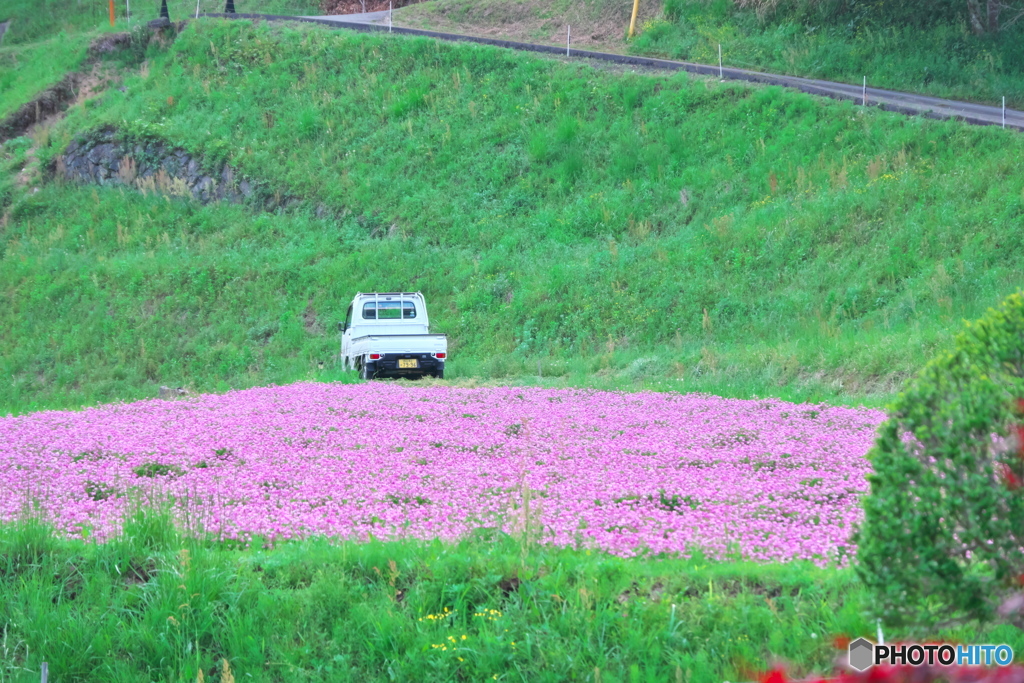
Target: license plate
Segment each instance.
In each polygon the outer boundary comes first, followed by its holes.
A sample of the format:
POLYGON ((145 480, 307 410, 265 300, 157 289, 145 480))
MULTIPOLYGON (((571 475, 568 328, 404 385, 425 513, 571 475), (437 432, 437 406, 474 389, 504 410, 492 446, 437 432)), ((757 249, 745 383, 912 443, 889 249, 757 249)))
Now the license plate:
POLYGON ((418 361, 415 359, 398 359, 398 368, 403 369, 413 369, 418 368, 418 361))

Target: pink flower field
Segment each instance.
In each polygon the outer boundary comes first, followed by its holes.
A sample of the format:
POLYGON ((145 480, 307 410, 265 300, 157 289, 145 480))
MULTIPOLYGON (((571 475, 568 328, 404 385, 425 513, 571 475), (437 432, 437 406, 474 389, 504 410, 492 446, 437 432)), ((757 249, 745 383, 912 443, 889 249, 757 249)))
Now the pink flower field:
POLYGON ((344 538, 457 538, 479 527, 532 534, 539 542, 599 549, 622 555, 702 552, 710 558, 743 557, 758 560, 844 561, 870 467, 865 457, 884 414, 875 410, 661 393, 623 393, 514 387, 463 388, 375 383, 353 385, 304 383, 172 401, 153 400, 92 408, 77 412, 46 412, 0 419, 0 516, 7 521, 26 514, 27 506, 65 532, 104 539, 117 531, 128 508, 153 496, 172 501, 181 520, 200 520, 204 531, 224 539, 282 539, 320 535, 344 538))

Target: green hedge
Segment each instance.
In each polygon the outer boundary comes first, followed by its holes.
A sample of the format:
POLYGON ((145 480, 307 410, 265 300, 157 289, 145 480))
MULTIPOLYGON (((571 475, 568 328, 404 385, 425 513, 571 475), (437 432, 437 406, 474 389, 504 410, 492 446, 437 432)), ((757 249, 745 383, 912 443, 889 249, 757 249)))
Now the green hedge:
POLYGON ((1024 493, 1019 486, 1024 477, 1024 448, 1020 441, 1020 400, 1024 395, 1024 294, 1019 291, 958 335, 952 351, 931 361, 896 399, 871 454, 875 473, 870 477, 871 491, 865 502, 865 521, 859 533, 859 575, 876 596, 878 613, 889 623, 931 624, 968 618, 990 620, 1011 615, 1000 615, 998 607, 1019 588, 1024 565, 1024 493))

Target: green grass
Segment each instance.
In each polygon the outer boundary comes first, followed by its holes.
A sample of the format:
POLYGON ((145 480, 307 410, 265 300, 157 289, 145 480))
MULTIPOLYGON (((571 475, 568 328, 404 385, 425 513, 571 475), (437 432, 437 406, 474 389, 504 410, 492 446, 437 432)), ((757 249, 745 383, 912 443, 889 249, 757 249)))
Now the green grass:
MULTIPOLYGON (((109 3, 99 0, 6 0, 0 12, 0 20, 10 18, 14 20, 4 38, 4 46, 33 43, 60 35, 66 38, 82 32, 88 33, 100 30, 109 30, 109 3)), ((292 15, 319 14, 319 0, 236 0, 235 7, 238 14, 247 12, 292 15)), ((160 9, 160 0, 135 1, 115 0, 115 30, 126 30, 132 26, 158 18, 160 9), (126 13, 129 6, 131 10, 130 22, 126 13)), ((171 21, 180 21, 196 15, 197 0, 167 0, 171 21)), ((223 13, 225 0, 199 0, 199 13, 223 13)))
MULTIPOLYGON (((214 162, 227 160, 269 189, 305 198, 301 206, 269 215, 238 206, 209 206, 115 188, 45 186, 35 195, 9 189, 0 254, 1 408, 14 410, 151 396, 160 384, 215 390, 309 377, 336 377, 337 322, 355 290, 418 289, 426 292, 436 329, 451 334, 453 376, 502 377, 534 375, 538 359, 549 375, 589 375, 621 384, 819 399, 882 401, 961 325, 1020 286, 1022 279, 1020 217, 1024 203, 1023 140, 1015 133, 909 118, 772 88, 753 88, 692 78, 619 75, 493 49, 293 27, 202 20, 189 27, 166 53, 150 52, 148 75, 127 75, 124 86, 73 110, 43 138, 38 157, 50 161, 75 134, 111 124, 128 136, 160 136, 214 162), (315 218, 321 203, 335 217, 315 218)), ((9 178, 19 166, 14 140, 4 148, 9 178)))
POLYGON ((26 45, 5 45, 0 48, 0 120, 47 88, 55 84, 70 72, 79 70, 86 57, 86 49, 93 35, 77 34, 70 36, 62 35, 26 45))
POLYGON ((1019 24, 995 36, 974 36, 963 21, 951 20, 924 26, 913 26, 882 20, 868 22, 857 16, 795 16, 791 11, 761 19, 753 11, 743 10, 728 1, 666 0, 665 9, 668 20, 649 22, 630 48, 631 52, 709 64, 718 63, 718 45, 722 45, 724 65, 763 71, 861 84, 863 76, 871 86, 999 105, 1005 95, 1008 107, 1024 107, 1024 34, 1019 24))
MULTIPOLYGON (((196 681, 201 669, 206 680, 220 680, 226 658, 237 681, 595 680, 598 669, 602 681, 692 681, 748 680, 778 657, 791 662, 796 673, 829 670, 835 654, 833 635, 874 636, 874 623, 865 616, 866 596, 850 569, 820 569, 806 564, 762 565, 683 559, 623 559, 597 553, 524 544, 520 539, 483 532, 454 545, 437 542, 333 542, 323 539, 284 543, 273 549, 240 549, 184 537, 159 514, 137 512, 127 521, 124 535, 103 544, 56 539, 47 527, 31 521, 0 527, 0 628, 4 633, 0 681, 36 681, 42 660, 56 681, 196 681)), ((1024 645, 1019 630, 964 627, 927 636, 970 642, 1007 642, 1019 652, 1024 645)), ((887 631, 887 639, 906 637, 905 632, 887 631)))
MULTIPOLYGON (((4 38, 4 47, 33 43, 59 36, 65 39, 68 35, 83 31, 91 31, 109 26, 108 6, 106 2, 71 0, 6 0, 2 12, 4 19, 9 18, 13 20, 4 38)), ((124 11, 124 3, 119 1, 115 4, 118 19, 124 11)), ((136 13, 142 12, 141 7, 149 8, 150 3, 136 4, 136 13)), ((152 16, 147 18, 156 18, 157 13, 152 16)))

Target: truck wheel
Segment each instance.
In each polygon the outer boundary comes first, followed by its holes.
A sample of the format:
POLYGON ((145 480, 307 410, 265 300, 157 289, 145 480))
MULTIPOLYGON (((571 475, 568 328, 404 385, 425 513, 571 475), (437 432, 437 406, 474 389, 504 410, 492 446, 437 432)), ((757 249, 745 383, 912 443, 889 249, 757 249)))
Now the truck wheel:
POLYGON ((364 380, 368 380, 373 379, 376 373, 376 369, 369 364, 363 363, 360 368, 360 378, 364 380))
POLYGON ((443 379, 444 377, 444 372, 443 368, 433 373, 432 374, 433 377, 439 379, 443 379))

